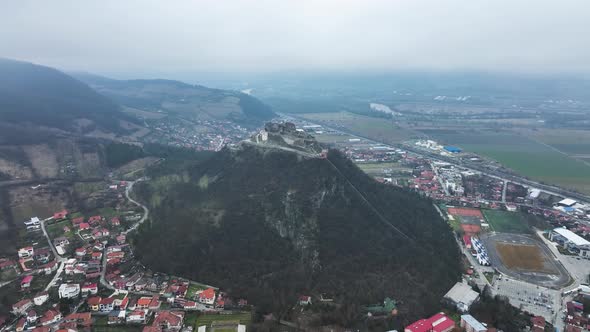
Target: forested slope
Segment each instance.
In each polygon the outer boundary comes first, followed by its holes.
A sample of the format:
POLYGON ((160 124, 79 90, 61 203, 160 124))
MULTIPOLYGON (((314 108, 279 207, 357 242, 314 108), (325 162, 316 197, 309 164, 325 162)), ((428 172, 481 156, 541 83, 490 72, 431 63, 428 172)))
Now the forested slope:
POLYGON ((337 151, 330 151, 328 159, 305 158, 295 153, 245 144, 235 150, 225 149, 199 165, 167 173, 161 169, 154 170, 155 177, 137 188, 139 197, 150 205, 152 220, 143 226, 134 241, 141 260, 153 269, 182 275, 222 287, 237 296, 245 296, 262 311, 282 314, 292 306, 298 294, 332 293, 339 302, 346 304, 339 313, 334 314, 340 324, 347 324, 359 318, 361 304, 375 303, 388 296, 404 301, 399 311, 410 319, 437 310, 440 299, 459 277, 459 253, 450 230, 429 201, 414 193, 375 182, 337 151))

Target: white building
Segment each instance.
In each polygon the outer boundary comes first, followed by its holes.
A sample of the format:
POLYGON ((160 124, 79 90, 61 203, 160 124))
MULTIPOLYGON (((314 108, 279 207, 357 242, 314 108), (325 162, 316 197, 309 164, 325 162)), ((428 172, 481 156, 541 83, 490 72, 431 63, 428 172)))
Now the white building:
POLYGON ((19 258, 28 258, 33 256, 34 254, 34 248, 31 246, 27 246, 29 247, 25 247, 18 250, 18 254, 19 258))
POLYGON ((80 285, 78 284, 61 284, 59 288, 58 295, 59 293, 59 298, 73 298, 77 297, 80 293, 80 285))
POLYGON ((465 329, 466 332, 485 332, 487 331, 487 327, 485 326, 473 317, 474 316, 468 315, 462 315, 461 318, 461 322, 460 324, 461 328, 465 329))
POLYGON ((565 228, 555 228, 549 235, 550 240, 556 242, 560 243, 566 249, 571 252, 575 252, 580 256, 587 258, 590 258, 590 242, 565 228))
POLYGON ((33 298, 33 300, 35 305, 40 306, 44 304, 49 298, 48 292, 44 292, 46 291, 39 293, 33 298))
POLYGON ((463 312, 467 312, 472 304, 472 303, 476 301, 479 296, 479 294, 472 289, 466 282, 458 282, 445 294, 444 299, 456 307, 458 311, 463 312))

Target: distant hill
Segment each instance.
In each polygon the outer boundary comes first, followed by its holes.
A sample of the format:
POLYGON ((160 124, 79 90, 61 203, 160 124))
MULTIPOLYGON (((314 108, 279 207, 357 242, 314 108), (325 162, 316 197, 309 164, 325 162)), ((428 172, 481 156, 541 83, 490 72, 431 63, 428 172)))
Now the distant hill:
POLYGON ((21 130, 23 126, 38 132, 42 136, 43 130, 55 129, 62 131, 82 134, 97 129, 105 132, 122 133, 126 131, 120 124, 121 120, 133 121, 132 119, 120 111, 120 107, 112 101, 96 92, 85 84, 55 69, 30 63, 4 59, 0 59, 0 122, 3 128, 0 136, 11 139, 5 143, 16 141, 20 136, 24 141, 33 137, 23 137, 21 130))
POLYGON ((202 119, 229 120, 242 124, 252 126, 259 126, 276 115, 271 108, 254 97, 236 91, 213 89, 198 85, 192 85, 177 81, 160 79, 116 80, 86 73, 76 73, 75 76, 86 83, 99 92, 121 104, 128 107, 151 111, 158 111, 183 116, 194 119, 202 119))
MULTIPOLYGON (((272 312, 281 317, 287 314, 299 295, 328 293, 342 306, 329 307, 320 316, 321 321, 347 325, 364 317, 360 305, 380 302, 387 296, 401 301, 400 314, 405 321, 431 313, 440 307, 439 301, 460 276, 459 253, 450 228, 440 217, 430 201, 410 191, 378 183, 364 173, 338 151, 330 151, 327 158, 310 157, 314 147, 307 137, 300 138, 312 149, 297 151, 284 145, 292 139, 276 140, 269 135, 266 143, 243 143, 235 149, 226 148, 200 164, 180 169, 173 164, 161 164, 150 172, 152 180, 138 186, 136 194, 151 207, 151 222, 145 223, 133 240, 141 260, 149 267, 222 287, 234 295, 246 297, 263 312, 272 312)), ((259 134, 254 140, 264 139, 259 134)))

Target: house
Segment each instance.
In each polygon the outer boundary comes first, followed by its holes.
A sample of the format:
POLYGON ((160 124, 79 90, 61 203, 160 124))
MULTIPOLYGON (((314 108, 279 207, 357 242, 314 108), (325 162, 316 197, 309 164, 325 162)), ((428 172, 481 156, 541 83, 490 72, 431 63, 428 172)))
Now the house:
POLYGON ((455 322, 442 313, 439 313, 427 319, 422 319, 413 323, 405 328, 403 332, 447 332, 452 331, 455 327, 455 322))
POLYGON ((52 309, 47 310, 41 319, 40 320, 40 321, 43 326, 45 326, 53 324, 62 319, 62 315, 59 311, 52 309))
POLYGON ((198 299, 201 303, 210 305, 214 304, 215 298, 215 289, 211 288, 208 288, 204 290, 199 294, 198 295, 198 299))
POLYGON ((24 247, 18 250, 18 254, 19 258, 23 259, 33 257, 34 255, 34 248, 31 246, 26 246, 28 247, 24 247))
POLYGON ((19 319, 15 327, 17 332, 21 332, 24 331, 27 321, 25 317, 19 319))
POLYGON ((77 217, 72 220, 73 225, 76 226, 84 222, 85 218, 83 217, 77 217))
POLYGON ((120 219, 117 217, 113 217, 110 222, 111 222, 112 227, 113 226, 120 226, 120 219))
POLYGON ((97 223, 101 221, 102 219, 103 218, 99 215, 94 215, 96 216, 91 216, 88 221, 91 224, 97 223))
POLYGON ((29 275, 27 276, 25 276, 21 281, 21 283, 20 286, 22 290, 30 288, 32 280, 33 280, 33 276, 29 275))
POLYGON ((163 329, 161 330, 177 331, 181 329, 184 318, 184 312, 180 311, 175 311, 164 310, 157 312, 153 322, 152 326, 163 329))
POLYGON ((103 236, 103 234, 102 230, 98 229, 97 229, 95 230, 94 230, 92 234, 95 239, 99 238, 103 236))
POLYGON ((299 298, 299 305, 305 306, 306 305, 310 305, 312 303, 312 299, 311 296, 309 296, 301 295, 299 298))
POLYGON ((65 237, 61 236, 63 237, 58 237, 53 240, 54 247, 55 246, 65 246, 69 245, 69 240, 65 237))
POLYGON ((77 297, 80 293, 80 285, 78 284, 70 284, 64 283, 66 284, 61 284, 58 290, 58 294, 60 299, 63 298, 73 298, 77 297))
POLYGON ((92 252, 91 257, 94 260, 98 260, 102 259, 103 254, 101 253, 103 252, 98 252, 94 251, 96 252, 92 252))
POLYGON ((149 304, 148 309, 152 310, 156 310, 160 308, 161 303, 158 297, 157 296, 153 296, 149 304))
POLYGON ((80 223, 79 225, 78 223, 79 230, 86 230, 90 229, 90 224, 88 223, 80 223))
POLYGON ((51 250, 48 248, 42 248, 35 251, 35 253, 34 258, 40 262, 45 263, 49 262, 49 258, 51 257, 51 250))
POLYGON ((132 324, 141 324, 145 323, 147 310, 143 310, 137 309, 127 314, 126 321, 127 323, 132 324))
POLYGON ((51 328, 47 326, 41 326, 39 327, 34 328, 30 331, 33 332, 51 332, 51 328))
POLYGON ((65 317, 64 320, 67 323, 75 323, 74 327, 78 327, 89 328, 92 324, 92 319, 91 314, 90 312, 86 312, 84 313, 72 313, 65 317))
POLYGON ((97 294, 98 290, 98 288, 97 283, 87 283, 82 286, 81 291, 83 295, 87 295, 89 294, 93 295, 97 294))
POLYGON ((82 257, 86 255, 87 249, 84 247, 80 247, 75 250, 75 255, 79 257, 82 257))
POLYGON ((41 266, 39 270, 47 275, 49 275, 57 270, 58 266, 56 261, 54 260, 42 266, 41 266))
POLYGON ((87 299, 87 304, 91 310, 95 312, 100 310, 100 305, 102 298, 97 296, 93 297, 91 297, 87 299))
POLYGON ((531 330, 534 332, 542 332, 545 330, 546 322, 544 317, 540 316, 535 316, 531 318, 532 328, 531 330))
POLYGON ((460 326, 467 332, 485 332, 487 331, 487 327, 485 326, 472 316, 467 314, 468 315, 462 315, 461 318, 460 326))
POLYGON ((67 217, 68 211, 64 209, 64 210, 56 212, 53 214, 53 218, 57 220, 63 219, 67 217))
POLYGON ((151 299, 150 297, 142 297, 138 299, 136 305, 136 309, 141 309, 139 310, 148 309, 151 299))
POLYGON ((114 300, 116 300, 112 297, 107 297, 109 298, 105 298, 101 299, 99 307, 99 310, 103 312, 109 312, 113 310, 114 310, 114 300))
POLYGON ((191 301, 185 301, 182 306, 184 310, 196 310, 197 308, 197 302, 191 301))
POLYGON ((123 234, 116 236, 116 240, 118 244, 124 244, 126 241, 126 236, 123 234))
POLYGON ((463 281, 455 284, 445 295, 443 299, 450 304, 456 307, 459 312, 467 312, 472 304, 476 301, 479 296, 479 294, 472 289, 467 283, 463 281))
POLYGON ((126 311, 124 310, 116 310, 109 313, 108 318, 107 324, 110 325, 117 324, 121 324, 125 322, 126 316, 126 311))
POLYGON ((29 308, 30 309, 32 307, 33 303, 30 299, 24 299, 12 305, 12 312, 16 315, 25 314, 29 308))
POLYGON ((26 319, 27 319, 27 323, 31 325, 34 324, 35 324, 39 317, 38 316, 35 310, 30 310, 28 311, 26 319))
POLYGON ((33 298, 34 305, 40 306, 44 304, 49 298, 49 295, 47 291, 44 291, 39 293, 33 298))

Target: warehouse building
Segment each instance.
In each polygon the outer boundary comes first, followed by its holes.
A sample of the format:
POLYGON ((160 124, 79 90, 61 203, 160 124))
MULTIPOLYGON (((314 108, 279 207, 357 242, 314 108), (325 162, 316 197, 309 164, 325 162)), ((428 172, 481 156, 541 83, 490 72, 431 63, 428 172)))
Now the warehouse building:
POLYGON ((443 299, 449 304, 455 307, 460 312, 467 312, 471 306, 478 298, 479 294, 472 289, 466 282, 458 282, 446 293, 443 299))
POLYGON ((565 228, 554 228, 549 235, 550 240, 561 244, 564 248, 573 253, 576 253, 580 256, 586 258, 590 258, 590 242, 578 235, 565 228))

